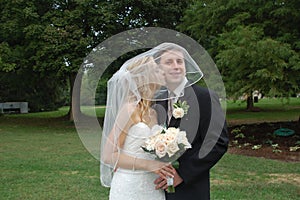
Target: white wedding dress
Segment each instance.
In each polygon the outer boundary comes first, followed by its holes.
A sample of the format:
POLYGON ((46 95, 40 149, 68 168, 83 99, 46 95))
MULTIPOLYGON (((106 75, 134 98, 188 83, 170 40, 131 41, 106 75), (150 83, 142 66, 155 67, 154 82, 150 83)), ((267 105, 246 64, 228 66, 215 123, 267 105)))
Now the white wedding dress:
MULTIPOLYGON (((165 195, 163 190, 157 190, 156 191, 154 181, 159 176, 151 172, 144 171, 138 170, 130 170, 118 168, 114 174, 111 185, 109 200, 165 200, 165 195)), ((124 145, 122 152, 123 153, 140 158, 150 159, 154 159, 153 155, 145 152, 141 147, 144 143, 147 137, 150 136, 152 131, 156 128, 158 128, 158 125, 153 126, 150 130, 149 126, 142 122, 139 122, 131 127, 128 132, 124 145)))

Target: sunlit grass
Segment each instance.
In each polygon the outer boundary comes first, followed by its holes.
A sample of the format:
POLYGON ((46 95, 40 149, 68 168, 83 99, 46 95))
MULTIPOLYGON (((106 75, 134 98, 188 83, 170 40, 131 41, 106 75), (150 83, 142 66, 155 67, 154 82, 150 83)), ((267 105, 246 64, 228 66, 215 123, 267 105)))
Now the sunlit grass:
POLYGON ((253 105, 261 110, 258 112, 251 112, 246 110, 246 102, 242 101, 235 101, 237 102, 229 101, 227 102, 227 106, 226 117, 229 123, 239 124, 244 123, 265 122, 272 121, 295 121, 299 119, 300 113, 300 98, 291 98, 288 100, 284 99, 267 98, 261 99, 253 105))
MULTIPOLYGON (((108 189, 101 186, 99 179, 99 161, 89 154, 80 140, 73 123, 63 118, 69 111, 69 107, 63 107, 57 111, 49 112, 5 115, 0 117, 0 178, 1 182, 0 189, 0 199, 92 199, 108 199, 108 189)), ((235 155, 227 153, 211 171, 211 193, 212 199, 250 199, 271 199, 280 200, 300 198, 300 163, 288 163, 261 158, 257 158, 235 155)), ((290 117, 299 115, 299 99, 293 99, 288 105, 276 100, 269 101, 261 100, 256 106, 263 108, 263 112, 253 113, 244 111, 244 105, 229 102, 227 117, 231 120, 242 119, 246 121, 263 121, 274 120, 273 115, 278 112, 279 120, 286 120, 290 117)), ((83 107, 82 112, 93 117, 94 107, 83 107)), ((96 107, 97 117, 104 117, 105 107, 96 107)))
MULTIPOLYGON (((260 112, 250 112, 246 110, 246 101, 226 101, 226 117, 229 123, 248 123, 268 121, 295 121, 299 119, 300 113, 300 98, 281 99, 277 98, 266 98, 258 100, 258 103, 255 103, 254 106, 260 108, 260 112)), ((9 117, 40 118, 54 118, 61 117, 67 115, 70 107, 64 106, 56 111, 48 112, 31 113, 25 114, 13 114, 9 117)), ((81 106, 81 110, 83 114, 100 118, 103 118, 105 114, 105 105, 96 106, 81 106)))
POLYGON ((21 118, 8 116, 4 121, 0 119, 0 150, 1 154, 0 161, 0 177, 1 181, 0 192, 0 199, 56 199, 106 199, 108 192, 107 188, 100 187, 99 174, 99 162, 88 153, 81 142, 72 123, 59 120, 44 120, 43 117, 34 119, 22 121, 21 118))
MULTIPOLYGON (((264 99, 259 99, 257 103, 254 103, 254 106, 266 110, 276 110, 288 109, 292 107, 298 106, 299 108, 300 104, 300 98, 280 99, 282 98, 262 98, 264 99)), ((227 102, 227 109, 229 109, 231 111, 237 111, 241 110, 246 109, 246 101, 239 100, 235 101, 230 100, 228 101, 227 102)))
MULTIPOLYGON (((100 185, 99 176, 99 161, 89 154, 82 144, 72 123, 65 122, 59 119, 47 120, 43 118, 37 118, 33 121, 28 120, 22 121, 22 117, 16 117, 6 116, 0 118, 5 120, 0 120, 0 177, 1 181, 0 192, 1 199, 26 199, 30 200, 51 199, 95 199, 107 200, 109 190, 100 185)), ((236 155, 226 154, 221 160, 211 171, 211 193, 212 199, 250 199, 273 199, 277 200, 290 199, 299 199, 300 163, 287 163, 260 158, 247 157, 236 155)))
POLYGON ((100 117, 104 117, 105 113, 105 106, 81 106, 81 109, 82 113, 87 114, 85 115, 100 117))
POLYGON ((250 157, 238 155, 225 154, 224 156, 211 171, 211 187, 212 199, 241 199, 245 200, 260 199, 276 199, 280 200, 291 199, 300 199, 300 163, 289 163, 278 161, 261 158, 250 157))

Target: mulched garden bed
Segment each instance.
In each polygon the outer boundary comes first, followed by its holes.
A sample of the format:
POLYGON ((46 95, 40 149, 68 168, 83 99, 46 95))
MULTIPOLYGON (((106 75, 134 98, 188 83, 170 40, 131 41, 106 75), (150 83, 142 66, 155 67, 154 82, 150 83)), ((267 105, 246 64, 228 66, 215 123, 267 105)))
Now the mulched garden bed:
POLYGON ((300 162, 300 121, 293 121, 291 122, 278 122, 270 123, 248 124, 238 125, 232 126, 227 129, 229 130, 230 146, 228 151, 229 153, 240 154, 250 156, 262 157, 264 158, 273 159, 290 162, 300 162), (294 131, 294 134, 289 136, 279 136, 273 133, 277 130, 282 128, 294 131))

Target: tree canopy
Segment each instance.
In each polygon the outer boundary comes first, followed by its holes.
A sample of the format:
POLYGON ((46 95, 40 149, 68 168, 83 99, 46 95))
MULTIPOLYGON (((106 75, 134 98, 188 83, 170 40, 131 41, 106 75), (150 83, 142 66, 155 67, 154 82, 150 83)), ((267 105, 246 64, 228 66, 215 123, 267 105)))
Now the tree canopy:
MULTIPOLYGON (((92 0, 66 0, 62 1, 52 0, 43 0, 39 1, 29 0, 19 0, 15 1, 0 1, 1 14, 0 19, 0 76, 0 101, 19 101, 36 99, 36 104, 43 105, 30 110, 41 110, 41 107, 52 109, 44 102, 46 98, 54 104, 60 102, 57 106, 61 106, 62 97, 68 100, 67 96, 71 97, 74 82, 77 72, 85 57, 90 51, 93 48, 107 38, 113 35, 129 29, 146 26, 160 26, 170 28, 175 28, 181 17, 184 9, 187 5, 189 1, 169 1, 145 0, 141 1, 133 0, 122 1, 92 0), (12 95, 12 91, 19 90, 12 95), (69 95, 65 94, 69 90, 69 95)), ((79 107, 79 103, 76 98, 73 105, 70 99, 70 111, 74 111, 71 106, 75 105, 75 111, 80 113, 79 107)), ((75 97, 81 96, 78 92, 75 97)), ((28 105, 33 106, 32 101, 28 105)))
POLYGON ((258 1, 216 0, 212 1, 195 1, 185 12, 182 23, 178 26, 180 30, 189 34, 207 49, 215 59, 217 65, 223 76, 228 96, 237 98, 245 93, 251 96, 252 90, 258 90, 266 95, 288 97, 299 91, 300 79, 300 53, 299 42, 300 30, 298 25, 300 21, 300 2, 295 0, 289 1, 272 1, 270 0, 258 1))
MULTIPOLYGON (((69 101, 71 112, 73 85, 77 72, 85 57, 94 47, 109 37, 126 30, 143 27, 161 27, 178 30, 191 36, 209 51, 223 76, 228 96, 236 98, 246 93, 251 96, 251 91, 258 90, 266 95, 287 97, 299 92, 300 78, 300 27, 300 2, 296 0, 282 1, 264 0, 244 1, 230 0, 197 1, 137 0, 118 1, 114 0, 39 0, 18 0, 14 1, 0 1, 0 101, 28 101, 32 111, 55 109, 69 101)), ((105 91, 106 81, 126 59, 128 55, 124 55, 113 63, 113 67, 108 69, 97 91, 105 91)), ((79 104, 75 98, 75 112, 80 113, 79 104)), ((81 96, 78 92, 75 96, 81 96)))

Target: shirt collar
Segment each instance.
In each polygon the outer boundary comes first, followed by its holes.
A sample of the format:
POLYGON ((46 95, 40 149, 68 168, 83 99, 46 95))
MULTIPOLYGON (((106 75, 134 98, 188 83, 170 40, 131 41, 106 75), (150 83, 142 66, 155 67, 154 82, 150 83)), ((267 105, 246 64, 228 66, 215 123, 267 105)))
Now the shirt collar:
MULTIPOLYGON (((180 97, 184 95, 184 91, 185 85, 186 85, 188 81, 186 77, 184 79, 180 84, 173 92, 176 96, 176 97, 180 97)), ((169 92, 170 94, 170 91, 169 92)))

